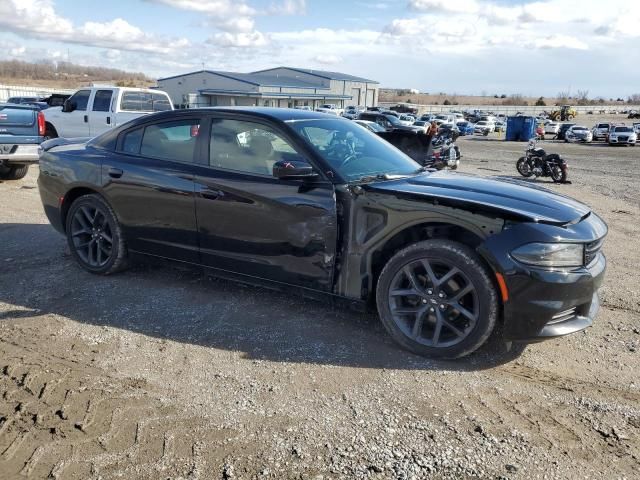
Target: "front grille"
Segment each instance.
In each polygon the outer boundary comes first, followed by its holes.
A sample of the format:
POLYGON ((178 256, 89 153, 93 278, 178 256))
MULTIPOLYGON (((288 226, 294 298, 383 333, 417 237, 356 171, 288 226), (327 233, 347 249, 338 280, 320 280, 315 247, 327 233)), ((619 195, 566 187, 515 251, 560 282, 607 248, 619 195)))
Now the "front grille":
POLYGON ((589 265, 595 260, 603 245, 604 241, 604 237, 600 239, 585 245, 585 265, 589 265))
POLYGON ((618 139, 618 141, 623 142, 627 142, 629 137, 627 136, 619 136, 618 139))

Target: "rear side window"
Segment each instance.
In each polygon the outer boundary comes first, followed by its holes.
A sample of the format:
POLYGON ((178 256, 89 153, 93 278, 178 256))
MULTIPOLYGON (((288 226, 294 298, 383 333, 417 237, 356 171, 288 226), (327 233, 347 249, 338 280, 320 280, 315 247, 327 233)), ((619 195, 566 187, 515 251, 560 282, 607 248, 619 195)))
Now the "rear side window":
POLYGON ((94 99, 93 107, 92 111, 106 112, 110 111, 111 100, 112 96, 112 90, 97 90, 94 99))
POLYGON ((162 111, 171 110, 171 104, 166 95, 160 93, 140 92, 131 91, 123 93, 121 101, 121 110, 134 111, 162 111))
POLYGON ((143 132, 143 128, 139 128, 125 133, 122 141, 122 145, 121 150, 126 153, 133 154, 138 154, 140 151, 140 146, 143 132))
POLYGON ((200 119, 186 119, 149 125, 144 130, 140 147, 140 155, 162 159, 193 163, 196 143, 200 130, 200 119))

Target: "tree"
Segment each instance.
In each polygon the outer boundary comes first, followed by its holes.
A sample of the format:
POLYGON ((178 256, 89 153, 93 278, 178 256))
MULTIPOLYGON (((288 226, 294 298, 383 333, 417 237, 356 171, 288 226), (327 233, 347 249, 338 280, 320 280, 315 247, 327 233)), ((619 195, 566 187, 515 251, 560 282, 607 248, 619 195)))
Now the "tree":
POLYGON ((631 104, 636 105, 640 105, 640 93, 636 93, 631 95, 628 97, 628 103, 631 104))
POLYGON ((588 99, 588 95, 589 91, 587 90, 579 90, 578 89, 576 98, 579 105, 587 105, 590 103, 588 99))
POLYGON ((506 99, 507 97, 507 95, 505 94, 503 94, 499 97, 502 99, 506 99))
POLYGON ((536 101, 535 105, 538 106, 546 106, 546 102, 545 102, 543 97, 542 96, 536 101))
POLYGON ((445 99, 443 103, 443 105, 451 105, 451 101, 450 103, 449 99, 445 99))

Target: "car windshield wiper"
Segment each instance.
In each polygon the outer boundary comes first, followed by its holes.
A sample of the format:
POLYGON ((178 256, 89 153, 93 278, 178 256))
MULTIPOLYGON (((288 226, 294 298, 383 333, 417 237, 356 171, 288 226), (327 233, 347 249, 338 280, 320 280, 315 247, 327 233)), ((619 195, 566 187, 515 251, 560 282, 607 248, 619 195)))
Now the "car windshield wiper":
POLYGON ((367 175, 365 175, 354 180, 349 183, 365 183, 377 180, 392 180, 409 176, 414 174, 413 172, 410 174, 404 174, 382 173, 367 175))

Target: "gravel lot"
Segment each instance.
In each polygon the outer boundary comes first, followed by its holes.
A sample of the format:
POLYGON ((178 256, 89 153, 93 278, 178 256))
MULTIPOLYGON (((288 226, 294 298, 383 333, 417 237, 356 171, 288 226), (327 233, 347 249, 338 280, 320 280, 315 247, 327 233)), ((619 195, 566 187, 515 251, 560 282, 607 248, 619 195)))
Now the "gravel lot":
MULTIPOLYGON (((640 250, 635 243, 640 233, 640 148, 546 142, 549 150, 563 154, 570 164, 570 186, 537 181, 590 204, 608 223, 611 231, 604 249, 610 265, 602 297, 603 307, 594 327, 580 334, 506 352, 497 340, 471 357, 457 362, 434 362, 401 351, 392 343, 374 316, 333 308, 321 303, 208 278, 200 273, 167 266, 144 265, 110 278, 94 277, 75 266, 61 237, 47 224, 36 188, 37 167, 23 180, 0 184, 0 478, 156 478, 185 479, 276 478, 280 479, 389 478, 639 478, 640 472, 640 250)), ((458 141, 463 154, 461 171, 489 175, 517 176, 515 164, 526 144, 501 142, 496 138, 474 137, 458 141)), ((577 120, 591 126, 597 117, 585 116, 577 120)))

